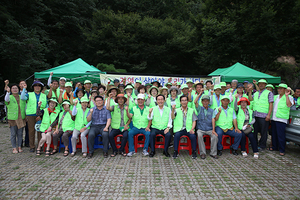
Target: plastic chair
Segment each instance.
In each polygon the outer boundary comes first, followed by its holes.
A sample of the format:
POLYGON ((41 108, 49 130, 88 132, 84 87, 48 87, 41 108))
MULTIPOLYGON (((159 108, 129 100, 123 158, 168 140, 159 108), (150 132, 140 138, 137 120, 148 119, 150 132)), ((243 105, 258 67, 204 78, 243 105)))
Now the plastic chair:
MULTIPOLYGON (((246 142, 245 146, 247 154, 249 153, 249 140, 247 136, 246 137, 246 142)), ((231 138, 231 145, 234 144, 234 138, 231 138)), ((240 144, 238 148, 241 148, 241 146, 240 144)), ((230 153, 232 153, 231 150, 230 153)))
MULTIPOLYGON (((143 147, 144 147, 145 139, 145 135, 143 134, 138 134, 134 136, 134 144, 135 152, 137 152, 137 149, 143 147), (141 136, 144 138, 141 140, 137 139, 141 136)), ((149 148, 148 146, 148 150, 149 152, 149 148)))
MULTIPOLYGON (((60 152, 61 148, 65 148, 65 145, 63 143, 62 136, 61 134, 59 145, 58 151, 60 152)), ((69 142, 68 149, 69 147, 69 152, 72 152, 72 148, 71 139, 72 135, 70 135, 69 138, 69 142)))
POLYGON ((162 134, 158 134, 157 136, 156 134, 155 143, 155 150, 157 148, 164 149, 165 142, 165 138, 162 134), (163 141, 159 141, 156 139, 160 139, 158 138, 163 138, 163 141))
POLYGON ((223 149, 230 149, 231 143, 231 137, 228 135, 223 135, 222 137, 222 141, 223 149), (229 139, 229 143, 228 144, 227 139, 229 139))
MULTIPOLYGON (((122 138, 123 140, 123 135, 121 134, 117 135, 114 137, 114 139, 117 149, 121 148, 122 138), (117 141, 118 136, 120 139, 120 141, 117 141)), ((124 148, 126 153, 128 153, 129 152, 128 143, 127 141, 125 147, 126 148, 124 148)))
POLYGON ((102 148, 103 149, 104 145, 103 147, 103 142, 98 140, 101 138, 99 137, 103 137, 101 136, 103 135, 99 134, 97 136, 96 134, 94 145, 94 149, 102 148))
POLYGON ((189 151, 189 155, 193 154, 192 153, 191 142, 188 136, 187 136, 184 135, 180 137, 178 149, 178 154, 180 150, 187 150, 189 151), (187 142, 182 142, 182 140, 181 142, 182 138, 187 138, 187 142))

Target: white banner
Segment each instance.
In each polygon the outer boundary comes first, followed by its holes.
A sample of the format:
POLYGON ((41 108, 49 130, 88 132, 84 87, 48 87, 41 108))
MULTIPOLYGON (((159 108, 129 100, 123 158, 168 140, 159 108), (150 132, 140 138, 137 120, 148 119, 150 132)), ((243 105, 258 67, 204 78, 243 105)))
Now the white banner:
POLYGON ((204 81, 204 82, 209 79, 213 81, 214 84, 219 84, 220 80, 219 76, 209 77, 185 77, 159 76, 155 76, 135 75, 131 75, 125 74, 127 75, 117 74, 100 74, 100 78, 101 82, 103 85, 107 85, 108 83, 112 82, 116 79, 120 80, 120 84, 126 77, 126 84, 130 82, 134 83, 138 80, 142 81, 142 84, 145 85, 145 84, 153 82, 154 80, 158 80, 163 87, 166 83, 167 83, 169 78, 173 78, 172 79, 171 83, 175 83, 180 82, 181 84, 185 84, 188 80, 192 80, 195 84, 196 81, 204 81))

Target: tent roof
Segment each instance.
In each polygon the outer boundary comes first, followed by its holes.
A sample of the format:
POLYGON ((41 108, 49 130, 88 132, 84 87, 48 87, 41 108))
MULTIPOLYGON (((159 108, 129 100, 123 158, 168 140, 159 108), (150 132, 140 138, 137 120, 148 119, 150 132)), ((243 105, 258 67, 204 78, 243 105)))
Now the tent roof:
POLYGON ((238 80, 240 82, 247 81, 252 82, 253 79, 259 79, 263 78, 267 80, 269 84, 270 83, 280 83, 281 81, 281 77, 275 77, 268 74, 263 73, 250 68, 238 62, 237 63, 227 68, 220 68, 216 70, 207 76, 216 76, 220 75, 221 77, 221 81, 227 82, 231 82, 234 79, 238 80))
POLYGON ((53 72, 53 78, 57 78, 64 77, 68 79, 76 80, 81 81, 87 79, 94 81, 100 82, 100 78, 99 74, 101 73, 105 73, 106 72, 102 72, 98 69, 93 66, 88 64, 80 58, 65 64, 40 72, 35 72, 35 78, 38 79, 48 78, 50 74, 50 72, 53 72))

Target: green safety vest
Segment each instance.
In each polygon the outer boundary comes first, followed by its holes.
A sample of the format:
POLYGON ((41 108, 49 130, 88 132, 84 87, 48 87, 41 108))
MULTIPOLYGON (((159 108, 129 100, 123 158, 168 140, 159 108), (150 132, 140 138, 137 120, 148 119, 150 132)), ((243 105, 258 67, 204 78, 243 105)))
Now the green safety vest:
POLYGON ((300 105, 300 97, 298 97, 296 103, 295 101, 295 105, 300 105))
MULTIPOLYGON (((182 112, 181 108, 177 108, 176 111, 176 116, 174 120, 174 133, 179 132, 183 127, 183 110, 182 112)), ((192 125, 193 123, 192 118, 194 110, 195 109, 189 109, 189 107, 187 111, 186 122, 186 130, 189 131, 192 129, 192 125)))
POLYGON ((149 114, 149 107, 145 106, 144 107, 143 115, 142 116, 140 110, 136 105, 134 108, 133 106, 133 110, 134 114, 132 118, 133 126, 139 129, 141 128, 145 128, 147 127, 149 122, 147 117, 149 114))
MULTIPOLYGON (((130 111, 135 105, 136 107, 135 98, 136 100, 136 95, 132 96, 134 95, 130 96, 133 98, 133 103, 130 97, 129 102, 129 104, 128 107, 130 111)), ((128 99, 128 95, 127 94, 123 95, 128 99)), ((125 101, 124 103, 126 103, 125 101)))
POLYGON ((55 113, 52 112, 49 116, 49 112, 47 107, 46 109, 45 107, 44 112, 40 128, 40 132, 45 132, 55 120, 59 114, 60 110, 61 109, 57 109, 57 106, 54 111, 55 113))
MULTIPOLYGON (((180 98, 178 95, 176 99, 175 98, 176 108, 180 108, 181 104, 180 103, 180 98)), ((166 102, 168 107, 171 108, 172 107, 171 104, 171 97, 168 97, 166 102)))
MULTIPOLYGON (((75 120, 75 129, 78 130, 82 129, 84 127, 88 124, 87 120, 87 116, 88 114, 89 108, 86 108, 86 110, 83 118, 83 110, 80 106, 78 109, 77 107, 77 112, 75 120)), ((87 128, 90 129, 90 127, 87 128)))
MULTIPOLYGON (((285 119, 289 119, 290 111, 290 106, 289 108, 286 104, 286 97, 284 94, 279 101, 278 103, 278 107, 276 113, 276 117, 278 118, 285 119)), ((276 99, 279 98, 279 95, 275 95, 274 98, 274 103, 276 99)))
POLYGON ((150 99, 149 109, 150 108, 152 108, 156 106, 156 105, 153 99, 155 97, 151 96, 150 99))
MULTIPOLYGON (((118 105, 116 105, 114 106, 114 110, 115 111, 111 112, 111 127, 114 129, 118 129, 120 128, 121 120, 121 110, 118 105)), ((126 112, 125 108, 125 104, 124 106, 124 110, 123 114, 124 124, 126 125, 129 119, 126 112)))
MULTIPOLYGON (((236 97, 235 96, 231 96, 233 97, 233 101, 230 103, 230 107, 234 109, 234 104, 236 97)), ((248 95, 244 94, 243 95, 242 97, 244 97, 248 99, 248 95)), ((237 102, 241 99, 238 97, 238 101, 237 102)), ((238 106, 239 108, 241 107, 239 106, 238 106)), ((251 105, 251 102, 250 103, 251 105)))
POLYGON ((228 107, 227 113, 227 117, 225 113, 225 112, 221 106, 222 109, 221 112, 219 116, 219 118, 216 122, 216 126, 218 126, 222 129, 229 129, 233 127, 233 114, 234 110, 232 108, 228 107))
MULTIPOLYGON (((36 97, 35 92, 29 92, 28 95, 29 95, 29 99, 27 101, 26 115, 31 115, 36 114, 37 108, 37 101, 36 97)), ((41 93, 40 94, 39 102, 40 100, 42 103, 40 109, 44 109, 46 107, 47 103, 47 99, 45 94, 41 93)))
MULTIPOLYGON (((59 88, 56 89, 56 95, 55 95, 55 92, 52 90, 52 95, 51 98, 56 98, 58 100, 60 95, 60 89, 59 88)), ((62 95, 63 95, 63 94, 62 95)), ((63 97, 63 96, 62 96, 63 97)))
MULTIPOLYGON (((194 94, 193 96, 192 107, 195 111, 196 110, 196 106, 195 105, 194 100, 197 98, 198 94, 194 94)), ((202 93, 201 97, 198 99, 198 106, 203 106, 202 102, 202 98, 204 94, 202 93)))
POLYGON ((270 92, 270 91, 266 89, 261 93, 260 98, 258 98, 259 94, 259 91, 255 92, 253 102, 253 111, 261 112, 262 113, 266 113, 266 115, 269 111, 269 107, 268 96, 270 92))
MULTIPOLYGON (((243 110, 244 109, 239 108, 237 116, 237 121, 238 129, 242 130, 242 129, 244 125, 245 118, 245 114, 243 110)), ((252 110, 248 108, 249 116, 249 122, 253 121, 252 120, 253 111, 252 110)))
POLYGON ((164 106, 163 113, 162 117, 159 110, 159 106, 157 106, 153 108, 153 115, 152 124, 152 128, 155 128, 159 130, 163 130, 167 128, 168 126, 169 118, 171 110, 169 107, 164 106))
MULTIPOLYGON (((62 128, 63 132, 67 131, 68 130, 73 131, 75 126, 75 122, 73 121, 71 116, 69 112, 67 112, 63 120, 62 124, 62 128)), ((59 115, 59 120, 58 124, 60 123, 61 117, 62 117, 64 112, 61 112, 59 115)))
MULTIPOLYGON (((18 119, 19 107, 17 103, 17 101, 13 95, 10 95, 10 102, 6 102, 5 100, 5 103, 7 107, 7 119, 10 120, 16 120, 18 119)), ((22 100, 21 99, 20 94, 19 96, 20 102, 20 106, 22 119, 25 119, 25 111, 26 101, 22 100)))
MULTIPOLYGON (((213 109, 214 111, 214 109, 219 107, 217 103, 216 96, 214 93, 212 96, 212 102, 210 102, 210 106, 209 107, 213 109)), ((221 99, 221 96, 219 96, 219 99, 221 99)), ((221 105, 221 100, 220 103, 221 105)))

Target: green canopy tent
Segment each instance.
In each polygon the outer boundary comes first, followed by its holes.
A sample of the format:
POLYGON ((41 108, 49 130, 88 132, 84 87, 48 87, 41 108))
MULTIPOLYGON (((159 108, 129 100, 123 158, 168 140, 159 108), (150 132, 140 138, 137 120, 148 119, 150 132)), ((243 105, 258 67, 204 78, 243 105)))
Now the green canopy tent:
POLYGON ((34 73, 36 79, 47 79, 49 76, 52 71, 54 80, 55 78, 59 79, 60 77, 64 77, 69 80, 82 82, 85 80, 89 80, 93 82, 94 83, 100 83, 100 74, 106 74, 106 72, 103 72, 93 66, 88 64, 80 58, 65 64, 40 72, 35 72, 35 75, 34 73))
POLYGON ((227 68, 220 68, 209 74, 208 76, 220 76, 222 82, 230 82, 235 79, 241 82, 247 81, 252 82, 253 79, 257 80, 262 78, 266 79, 268 83, 273 83, 271 84, 280 83, 281 81, 281 77, 276 77, 257 71, 237 62, 237 63, 227 68))

